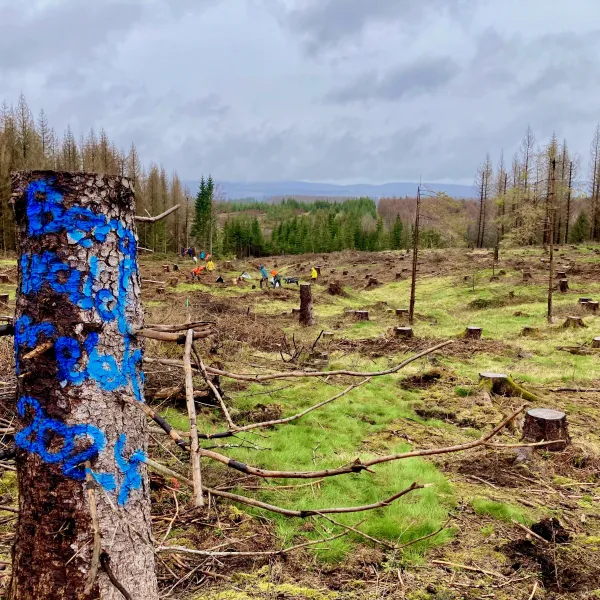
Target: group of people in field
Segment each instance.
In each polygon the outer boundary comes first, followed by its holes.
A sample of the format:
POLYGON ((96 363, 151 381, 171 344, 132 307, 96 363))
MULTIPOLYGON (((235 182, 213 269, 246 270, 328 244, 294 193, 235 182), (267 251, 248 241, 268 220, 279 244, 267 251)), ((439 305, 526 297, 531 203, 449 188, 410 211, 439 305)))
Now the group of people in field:
POLYGON ((194 248, 182 248, 181 253, 183 257, 187 256, 197 263, 199 261, 205 264, 199 264, 190 271, 191 279, 193 280, 198 278, 205 273, 212 273, 215 268, 215 264, 212 258, 212 254, 201 251, 198 257, 194 248))
MULTIPOLYGON (((270 273, 271 277, 269 280, 269 273, 262 263, 259 268, 261 274, 260 287, 262 289, 264 283, 267 287, 270 282, 274 288, 282 286, 282 278, 280 273, 274 268, 270 273)), ((299 277, 285 277, 284 281, 289 284, 295 283, 297 286, 299 283, 299 277)), ((316 268, 312 266, 311 273, 311 281, 315 283, 318 277, 318 272, 316 268)))
MULTIPOLYGON (((181 256, 190 258, 196 263, 201 263, 190 270, 190 276, 192 281, 198 279, 203 275, 212 273, 215 269, 215 264, 212 257, 212 254, 201 251, 198 255, 194 247, 186 248, 181 247, 181 256)), ((264 265, 260 264, 259 268, 260 274, 260 288, 263 289, 263 283, 267 288, 270 284, 273 288, 282 287, 282 280, 289 284, 294 284, 299 285, 299 278, 290 276, 283 278, 276 268, 272 269, 269 273, 264 265)), ((319 274, 314 265, 311 269, 311 278, 312 282, 316 282, 319 274)), ((245 271, 240 277, 242 279, 252 279, 245 271)), ((224 282, 222 276, 218 277, 217 282, 224 282)))

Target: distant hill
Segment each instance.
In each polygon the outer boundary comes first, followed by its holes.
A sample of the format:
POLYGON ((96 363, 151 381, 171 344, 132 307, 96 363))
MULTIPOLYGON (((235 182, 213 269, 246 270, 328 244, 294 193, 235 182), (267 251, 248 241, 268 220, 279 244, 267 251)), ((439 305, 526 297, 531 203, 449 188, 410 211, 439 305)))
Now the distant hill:
MULTIPOLYGON (((253 198, 259 200, 273 199, 277 200, 283 197, 351 198, 355 197, 366 196, 376 199, 384 197, 415 197, 418 183, 402 182, 395 182, 378 185, 364 184, 342 185, 293 181, 273 181, 271 182, 218 182, 228 200, 233 200, 245 198, 253 198)), ((456 198, 472 198, 477 196, 473 186, 434 183, 424 185, 434 191, 444 191, 450 196, 456 198)), ((194 195, 200 182, 194 181, 183 182, 194 195)))

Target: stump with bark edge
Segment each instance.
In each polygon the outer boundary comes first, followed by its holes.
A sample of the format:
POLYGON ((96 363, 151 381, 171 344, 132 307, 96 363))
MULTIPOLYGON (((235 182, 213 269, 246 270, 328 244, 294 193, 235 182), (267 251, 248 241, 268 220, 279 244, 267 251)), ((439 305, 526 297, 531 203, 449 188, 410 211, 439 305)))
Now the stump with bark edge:
POLYGON ((582 317, 578 316, 567 316, 567 317, 562 327, 567 329, 568 328, 583 328, 587 327, 583 321, 582 317))
POLYGON ((300 300, 299 323, 304 326, 311 326, 315 324, 315 320, 313 311, 312 288, 311 284, 302 284, 300 287, 300 300))
POLYGON ((592 348, 600 348, 600 337, 594 337, 592 341, 592 348))
POLYGON ((9 277, 9 275, 5 274, 0 274, 0 283, 5 284, 9 283, 10 282, 9 277))
POLYGON ((507 375, 502 373, 486 372, 482 372, 478 375, 480 376, 479 385, 487 391, 497 395, 512 397, 520 397, 526 400, 534 402, 540 402, 541 398, 517 384, 512 378, 507 375))
POLYGON ((578 303, 581 304, 585 304, 591 301, 593 301, 593 298, 583 297, 582 297, 578 299, 578 303))
POLYGON ((409 309, 407 308, 399 308, 395 309, 396 316, 400 318, 408 317, 409 315, 409 309))
POLYGON ((571 442, 568 430, 568 424, 565 412, 556 410, 541 408, 535 408, 527 411, 523 427, 523 441, 530 442, 554 441, 559 440, 563 443, 550 444, 543 448, 552 451, 556 451, 564 449, 571 442))
POLYGON ((9 294, 0 294, 0 306, 5 307, 7 307, 9 302, 9 298, 10 298, 9 294))
POLYGON ((93 526, 87 485, 94 489, 102 548, 107 551, 114 576, 135 599, 158 600, 150 516, 149 481, 141 458, 148 445, 146 417, 134 404, 143 401, 143 382, 141 374, 142 341, 129 332, 143 327, 134 215, 135 203, 132 187, 127 178, 89 174, 39 171, 12 175, 19 254, 19 281, 16 304, 16 328, 41 325, 36 335, 16 338, 16 361, 18 370, 35 372, 35 376, 18 379, 19 425, 31 431, 18 441, 16 462, 19 487, 19 511, 10 595, 11 600, 62 600, 83 599, 116 600, 123 597, 101 569, 90 592, 84 594, 92 561, 93 526), (27 365, 21 357, 47 340, 55 342, 55 352, 46 352, 27 365), (85 459, 90 461, 95 482, 86 483, 85 459), (43 427, 49 436, 40 435, 43 427))
POLYGON ((367 311, 358 310, 354 312, 354 316, 357 321, 369 321, 369 312, 367 311))
POLYGON ((590 301, 584 304, 585 308, 591 312, 598 312, 599 305, 599 301, 590 301))
POLYGON ((482 335, 482 327, 468 326, 464 334, 465 338, 470 339, 481 339, 482 335))
POLYGON ((531 281, 532 279, 532 274, 529 272, 525 271, 524 273, 523 271, 522 277, 524 282, 527 281, 531 281))
POLYGON ((395 337, 406 338, 413 338, 414 336, 413 330, 412 327, 397 327, 394 329, 395 335, 395 337))
POLYGON ((563 278, 559 280, 559 284, 558 286, 561 293, 565 293, 569 290, 568 281, 567 279, 563 278))

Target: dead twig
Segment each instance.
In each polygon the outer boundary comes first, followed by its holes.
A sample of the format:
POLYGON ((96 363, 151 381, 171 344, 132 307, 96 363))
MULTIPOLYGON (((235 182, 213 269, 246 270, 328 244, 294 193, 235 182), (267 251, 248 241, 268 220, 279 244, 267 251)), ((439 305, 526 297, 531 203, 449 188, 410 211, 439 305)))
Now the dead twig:
POLYGON ((550 542, 534 532, 523 524, 513 519, 512 518, 512 523, 518 527, 527 534, 538 540, 545 544, 549 544, 550 542))
POLYGON ((91 471, 91 465, 90 461, 86 461, 85 465, 87 494, 89 503, 90 513, 90 517, 92 522, 93 540, 93 548, 90 569, 88 574, 88 578, 84 592, 84 596, 88 596, 92 591, 95 584, 98 572, 98 568, 100 563, 101 543, 101 537, 97 512, 97 508, 94 487, 94 480, 91 471))
POLYGON ((205 365, 195 346, 192 341, 192 348, 204 379, 212 391, 215 397, 219 402, 228 425, 231 429, 235 429, 235 425, 232 420, 226 405, 219 391, 207 374, 205 365))
POLYGON ((268 556, 283 555, 299 549, 324 543, 340 538, 349 533, 345 531, 340 534, 314 541, 304 543, 279 550, 265 551, 254 551, 242 552, 232 551, 218 552, 207 550, 194 550, 183 547, 176 546, 164 547, 157 547, 156 552, 166 552, 188 554, 211 557, 223 557, 234 556, 238 557, 243 556, 268 556))
POLYGON ((349 526, 339 522, 323 514, 318 513, 319 516, 334 524, 340 527, 344 528, 372 541, 385 547, 392 550, 397 548, 396 546, 387 542, 380 540, 369 535, 356 529, 362 522, 357 524, 355 527, 349 526))
POLYGON ((500 578, 505 579, 505 576, 500 573, 479 568, 480 567, 473 567, 466 565, 440 560, 432 560, 431 563, 436 565, 445 566, 482 573, 491 576, 500 578))
POLYGON ((132 596, 129 593, 118 580, 114 574, 110 566, 110 557, 106 552, 102 552, 100 556, 100 563, 103 569, 106 573, 109 579, 115 588, 119 590, 126 600, 133 600, 132 596))

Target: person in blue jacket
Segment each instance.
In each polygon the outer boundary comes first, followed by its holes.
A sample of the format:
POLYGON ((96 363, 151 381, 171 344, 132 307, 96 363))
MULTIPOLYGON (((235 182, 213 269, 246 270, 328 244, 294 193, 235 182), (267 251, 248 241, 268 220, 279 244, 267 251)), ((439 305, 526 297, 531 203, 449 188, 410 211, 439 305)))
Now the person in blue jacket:
POLYGON ((260 268, 261 277, 260 284, 260 285, 261 290, 264 282, 268 288, 268 273, 265 267, 261 263, 260 268))

